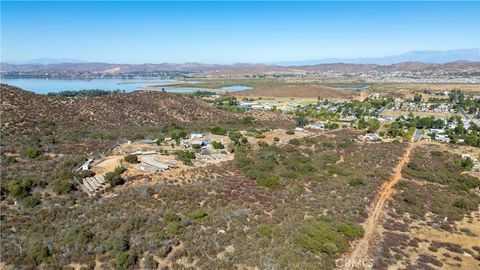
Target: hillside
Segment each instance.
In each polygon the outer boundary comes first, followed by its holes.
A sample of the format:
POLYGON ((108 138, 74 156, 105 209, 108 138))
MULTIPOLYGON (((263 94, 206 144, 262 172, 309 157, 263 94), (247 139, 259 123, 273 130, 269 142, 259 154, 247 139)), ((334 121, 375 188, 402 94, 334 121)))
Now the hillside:
POLYGON ((161 125, 174 122, 180 124, 184 123, 225 121, 235 115, 215 108, 198 99, 185 96, 151 91, 147 91, 88 98, 57 98, 34 94, 15 87, 1 85, 2 103, 2 113, 3 119, 20 119, 36 121, 47 117, 52 119, 58 124, 68 125, 77 120, 94 122, 97 127, 115 127, 127 125, 161 125))

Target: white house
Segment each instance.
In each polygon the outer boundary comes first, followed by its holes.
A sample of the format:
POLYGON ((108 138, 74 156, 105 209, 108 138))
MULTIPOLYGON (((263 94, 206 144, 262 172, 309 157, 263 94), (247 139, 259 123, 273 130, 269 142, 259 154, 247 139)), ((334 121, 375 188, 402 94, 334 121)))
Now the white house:
POLYGON ((203 138, 204 135, 200 133, 191 133, 190 138, 193 139, 203 138))

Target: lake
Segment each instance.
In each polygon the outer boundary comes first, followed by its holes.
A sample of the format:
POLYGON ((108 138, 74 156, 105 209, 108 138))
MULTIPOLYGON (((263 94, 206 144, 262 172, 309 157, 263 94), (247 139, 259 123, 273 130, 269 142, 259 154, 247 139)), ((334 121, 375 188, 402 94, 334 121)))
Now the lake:
MULTIPOLYGON (((50 92, 71 91, 75 91, 87 89, 116 90, 120 89, 126 92, 131 92, 139 90, 155 90, 160 91, 164 88, 166 92, 179 93, 191 93, 202 89, 183 89, 185 88, 176 89, 174 84, 185 83, 194 85, 203 83, 198 81, 190 81, 184 82, 166 79, 152 78, 130 78, 126 79, 116 78, 97 78, 88 80, 84 79, 36 78, 1 78, 1 83, 5 83, 14 86, 39 94, 46 94, 50 92), (148 85, 155 85, 156 87, 149 88, 148 85), (162 87, 163 83, 166 87, 162 87)), ((231 85, 218 90, 231 91, 239 91, 252 89, 251 87, 240 85, 231 85)), ((208 91, 215 89, 204 89, 208 91)))
POLYGON ((254 88, 248 86, 242 85, 232 85, 230 86, 226 86, 221 88, 221 90, 236 91, 241 91, 250 90, 254 88))
POLYGON ((21 88, 25 90, 41 94, 46 94, 50 92, 71 91, 88 89, 116 90, 118 89, 130 92, 143 89, 141 87, 153 84, 171 84, 177 82, 173 80, 164 80, 156 78, 140 78, 122 79, 118 78, 94 79, 87 80, 81 79, 64 79, 24 78, 1 78, 1 83, 4 83, 21 88))

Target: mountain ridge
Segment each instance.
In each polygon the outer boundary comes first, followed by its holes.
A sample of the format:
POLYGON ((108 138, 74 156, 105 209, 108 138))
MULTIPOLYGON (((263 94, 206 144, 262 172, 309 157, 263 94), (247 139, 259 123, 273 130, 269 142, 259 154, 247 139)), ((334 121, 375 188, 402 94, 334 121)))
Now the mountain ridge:
POLYGON ((433 50, 416 50, 407 52, 402 54, 380 57, 374 57, 366 58, 368 57, 354 58, 326 58, 314 60, 294 61, 285 61, 273 63, 273 64, 285 66, 292 66, 312 65, 323 64, 340 63, 363 64, 373 64, 386 65, 404 62, 420 62, 436 64, 442 64, 459 61, 467 61, 476 62, 480 61, 480 49, 476 48, 470 49, 458 49, 445 51, 433 50))

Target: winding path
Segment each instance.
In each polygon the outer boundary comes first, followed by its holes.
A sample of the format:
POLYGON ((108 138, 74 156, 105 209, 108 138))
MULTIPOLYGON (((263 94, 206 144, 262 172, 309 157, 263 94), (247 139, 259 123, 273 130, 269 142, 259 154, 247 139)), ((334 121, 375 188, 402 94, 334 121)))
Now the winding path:
POLYGON ((395 168, 394 173, 390 179, 382 184, 381 189, 375 201, 367 219, 363 225, 365 232, 364 236, 359 241, 354 244, 350 253, 344 258, 343 269, 370 269, 373 261, 372 250, 378 242, 381 232, 382 226, 381 222, 384 216, 384 209, 387 202, 393 195, 395 185, 402 177, 401 172, 403 168, 409 161, 411 152, 414 146, 414 142, 411 142, 405 152, 400 161, 395 168))

